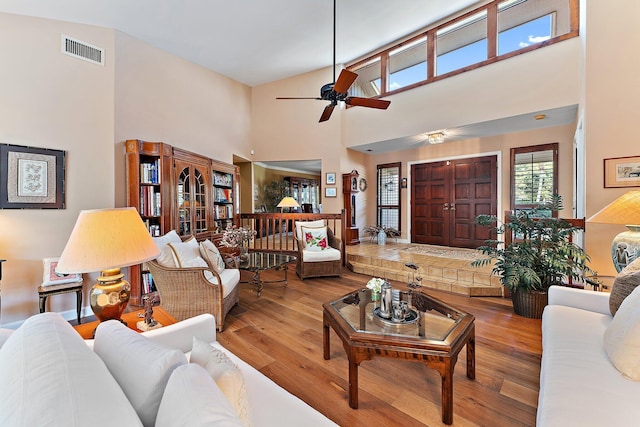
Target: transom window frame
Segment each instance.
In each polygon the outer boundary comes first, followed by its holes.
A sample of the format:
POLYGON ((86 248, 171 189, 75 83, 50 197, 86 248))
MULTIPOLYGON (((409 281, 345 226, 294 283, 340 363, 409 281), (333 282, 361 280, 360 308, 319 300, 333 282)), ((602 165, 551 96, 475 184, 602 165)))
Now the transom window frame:
MULTIPOLYGON (((552 151, 553 165, 553 172, 552 193, 557 195, 559 190, 558 163, 558 159, 559 143, 555 143, 552 143, 521 147, 515 147, 510 149, 510 162, 511 166, 510 173, 510 206, 513 211, 520 210, 525 210, 533 208, 538 204, 516 204, 516 188, 515 177, 516 155, 521 154, 540 152, 547 151, 552 151)), ((559 212, 553 210, 552 216, 557 217, 559 212)))
POLYGON ((499 55, 498 54, 498 6, 506 0, 495 0, 419 33, 409 38, 380 51, 373 52, 365 58, 347 66, 347 70, 357 73, 358 69, 379 60, 380 64, 380 93, 370 98, 380 98, 409 90, 510 58, 579 36, 579 0, 569 0, 569 32, 553 36, 550 39, 499 55), (462 23, 466 20, 486 11, 487 33, 487 59, 449 72, 438 75, 436 71, 436 43, 438 31, 462 23), (426 37, 427 43, 427 52, 426 56, 427 74, 426 79, 389 91, 390 53, 426 37))

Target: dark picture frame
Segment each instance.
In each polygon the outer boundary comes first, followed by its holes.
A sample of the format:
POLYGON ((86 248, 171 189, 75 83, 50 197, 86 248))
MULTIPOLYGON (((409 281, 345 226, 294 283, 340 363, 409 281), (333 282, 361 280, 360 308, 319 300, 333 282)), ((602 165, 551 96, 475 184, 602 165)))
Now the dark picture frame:
POLYGON ((65 209, 65 151, 7 144, 0 144, 0 209, 65 209))
POLYGON ((640 187, 640 156, 630 156, 626 157, 610 158, 604 160, 604 188, 610 188, 635 187, 640 187))

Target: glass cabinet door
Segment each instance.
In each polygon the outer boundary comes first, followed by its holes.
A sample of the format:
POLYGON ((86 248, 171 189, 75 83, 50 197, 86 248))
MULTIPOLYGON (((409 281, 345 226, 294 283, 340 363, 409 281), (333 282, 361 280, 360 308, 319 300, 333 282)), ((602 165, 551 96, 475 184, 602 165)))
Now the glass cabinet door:
POLYGON ((194 192, 193 196, 194 204, 193 208, 194 218, 194 228, 196 232, 202 232, 207 231, 207 217, 206 194, 206 184, 204 175, 198 168, 194 168, 194 192))
POLYGON ((191 190, 189 168, 187 167, 180 171, 177 181, 177 191, 178 223, 178 234, 182 236, 192 234, 191 223, 191 190))

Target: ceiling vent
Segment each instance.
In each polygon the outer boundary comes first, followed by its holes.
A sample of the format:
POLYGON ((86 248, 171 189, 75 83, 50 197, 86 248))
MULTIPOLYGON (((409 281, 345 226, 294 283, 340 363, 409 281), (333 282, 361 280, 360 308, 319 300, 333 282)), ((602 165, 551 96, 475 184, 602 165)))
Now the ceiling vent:
POLYGON ((62 34, 62 53, 87 61, 104 66, 104 57, 105 53, 103 48, 97 47, 62 34))

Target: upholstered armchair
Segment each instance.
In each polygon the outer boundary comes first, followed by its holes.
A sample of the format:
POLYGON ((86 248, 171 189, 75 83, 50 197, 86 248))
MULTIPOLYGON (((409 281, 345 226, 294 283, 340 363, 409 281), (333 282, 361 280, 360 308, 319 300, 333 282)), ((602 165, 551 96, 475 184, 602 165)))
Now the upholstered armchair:
POLYGON ((147 266, 151 274, 160 298, 160 303, 163 308, 178 320, 183 320, 204 313, 209 313, 215 316, 217 328, 220 332, 224 327, 224 320, 231 308, 239 302, 238 284, 240 279, 240 274, 236 264, 232 269, 234 260, 223 259, 214 244, 208 241, 198 243, 194 238, 182 243, 178 236, 179 243, 174 240, 165 244, 159 237, 156 243, 161 249, 161 254, 157 259, 147 262, 147 266))
POLYGON ((334 276, 340 276, 342 271, 342 255, 341 240, 335 236, 332 230, 325 224, 324 220, 319 220, 315 221, 295 221, 295 236, 298 253, 296 269, 296 274, 302 279, 313 277, 334 276))

